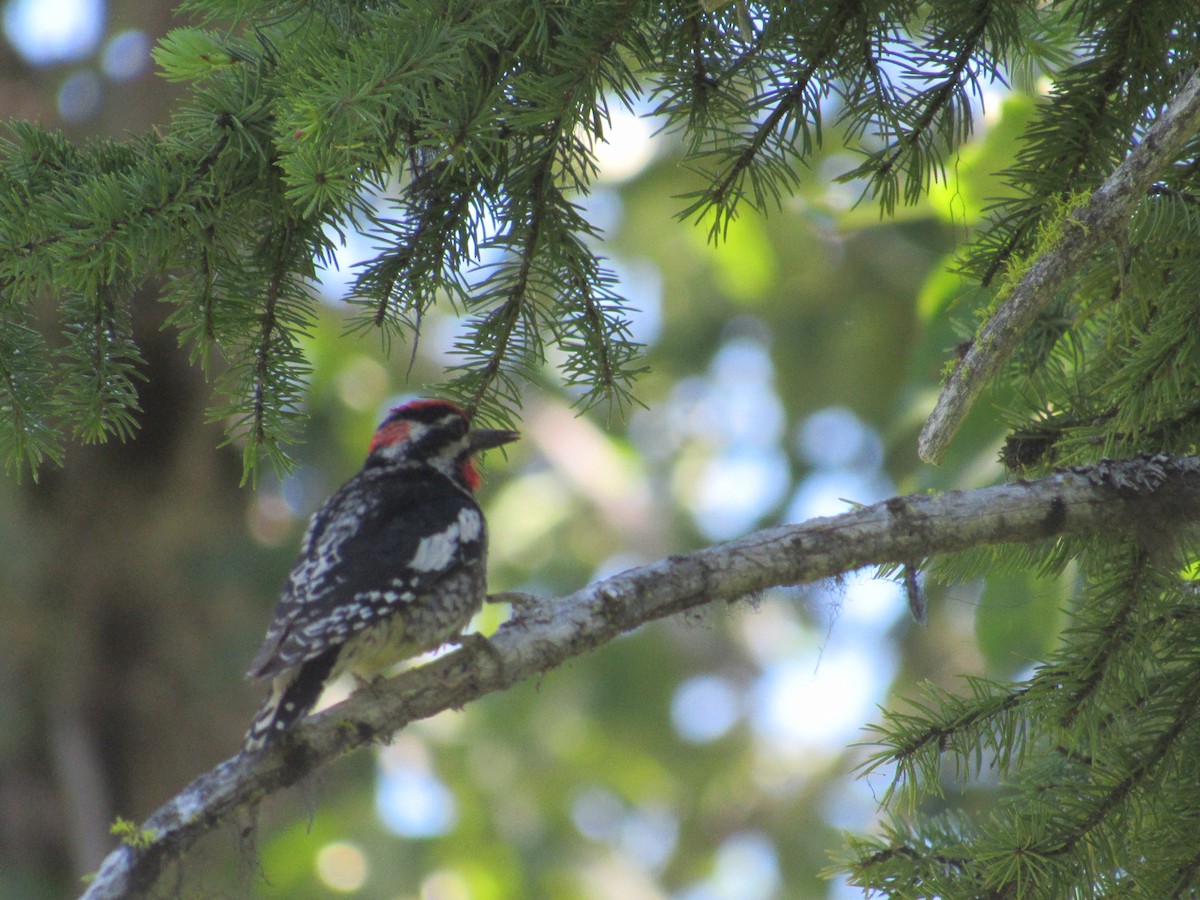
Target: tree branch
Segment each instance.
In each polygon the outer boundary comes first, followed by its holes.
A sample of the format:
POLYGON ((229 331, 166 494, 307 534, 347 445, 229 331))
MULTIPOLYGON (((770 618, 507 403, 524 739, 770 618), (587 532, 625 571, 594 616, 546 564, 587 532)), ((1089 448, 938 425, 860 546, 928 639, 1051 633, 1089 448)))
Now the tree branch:
POLYGON ((913 560, 983 545, 1035 541, 1088 532, 1125 533, 1154 544, 1169 540, 1182 524, 1200 521, 1200 458, 1158 456, 1070 469, 1033 481, 939 495, 898 497, 836 516, 762 530, 741 539, 627 571, 562 598, 522 608, 484 646, 478 641, 384 682, 298 724, 288 739, 262 755, 232 757, 204 774, 156 812, 106 860, 84 895, 85 900, 138 897, 151 890, 167 865, 184 854, 200 837, 267 796, 355 749, 386 739, 409 722, 451 709, 555 667, 648 622, 709 603, 728 602, 772 587, 812 582, 870 565, 913 560))
POLYGON ((1200 70, 1196 72, 1121 164, 1081 208, 1067 216, 1060 236, 1027 270, 998 311, 986 323, 945 384, 934 409, 919 435, 918 451, 923 461, 937 463, 984 387, 1006 361, 1025 332, 1058 291, 1096 249, 1115 234, 1146 195, 1161 170, 1174 160, 1200 128, 1200 70))

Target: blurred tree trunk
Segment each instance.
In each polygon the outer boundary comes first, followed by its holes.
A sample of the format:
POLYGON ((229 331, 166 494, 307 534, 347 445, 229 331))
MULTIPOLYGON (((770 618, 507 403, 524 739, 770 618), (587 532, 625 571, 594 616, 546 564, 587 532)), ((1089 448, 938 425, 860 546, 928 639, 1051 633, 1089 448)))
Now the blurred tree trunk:
POLYGON ((238 491, 238 454, 219 448, 221 428, 202 424, 208 391, 171 334, 160 330, 165 310, 148 290, 135 298, 135 330, 146 360, 140 433, 130 443, 71 448, 66 466, 46 469, 40 484, 22 486, 10 528, 9 553, 15 553, 0 629, 13 641, 9 657, 17 714, 14 752, 6 753, 0 799, 3 844, 13 859, 62 888, 95 867, 112 843, 107 831, 115 815, 138 819, 179 788, 181 773, 200 771, 236 748, 238 718, 228 714, 231 695, 249 709, 254 699, 239 688, 236 646, 222 655, 218 635, 251 631, 255 608, 221 560, 240 556, 236 544, 245 541, 244 506, 248 495, 238 491))
MULTIPOLYGON (((113 843, 108 831, 115 815, 138 820, 181 787, 189 772, 201 771, 236 749, 242 723, 258 698, 240 682, 241 665, 252 646, 222 646, 221 635, 256 635, 265 614, 247 598, 244 577, 256 561, 246 550, 245 509, 250 493, 239 491, 240 464, 236 450, 217 448, 223 437, 220 425, 203 425, 210 392, 171 332, 160 330, 168 311, 151 285, 131 300, 136 339, 146 359, 138 434, 129 443, 69 448, 64 468, 45 467, 39 484, 5 485, 0 498, 0 828, 0 871, 18 872, 19 883, 0 888, 24 896, 74 894, 113 843)), ((164 119, 177 89, 147 70, 139 79, 120 83, 102 80, 105 93, 99 117, 65 129, 72 139, 139 132, 164 119)), ((60 81, 79 66, 33 70, 6 46, 0 56, 0 115, 41 120, 50 127, 62 127, 54 108, 60 81)), ((169 4, 124 0, 109 4, 105 41, 130 26, 143 29, 152 41, 179 24, 169 4)), ((49 320, 45 332, 52 342, 62 323, 49 320)), ((80 66, 96 67, 100 51, 80 66)))

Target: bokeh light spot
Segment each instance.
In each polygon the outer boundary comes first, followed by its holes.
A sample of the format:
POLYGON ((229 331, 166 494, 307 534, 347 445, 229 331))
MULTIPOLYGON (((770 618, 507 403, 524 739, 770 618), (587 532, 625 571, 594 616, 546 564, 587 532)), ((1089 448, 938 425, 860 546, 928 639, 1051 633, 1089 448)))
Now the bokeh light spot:
POLYGON ((326 235, 334 242, 331 259, 319 261, 316 270, 316 279, 320 289, 320 296, 324 301, 337 303, 345 300, 357 278, 356 266, 361 260, 371 258, 377 251, 374 238, 365 235, 356 228, 348 228, 341 233, 332 226, 327 226, 326 235))
POLYGON ((739 715, 739 698, 737 692, 727 679, 713 675, 703 675, 687 679, 678 686, 672 699, 671 708, 671 718, 676 731, 686 740, 697 743, 710 742, 724 735, 736 722, 739 715))
POLYGON ((101 59, 101 69, 105 76, 114 81, 122 82, 135 79, 146 71, 151 60, 149 38, 145 32, 135 29, 120 31, 106 44, 101 59))
POLYGON ((336 376, 336 387, 339 399, 348 407, 359 412, 365 412, 376 409, 382 404, 389 386, 387 370, 375 359, 365 355, 357 355, 346 362, 336 376))
POLYGON ((425 878, 421 884, 419 891, 419 900, 472 900, 473 895, 466 879, 459 872, 448 869, 442 869, 432 873, 425 878))
POLYGON ((293 528, 296 518, 292 507, 287 503, 282 494, 261 489, 254 496, 247 508, 246 517, 247 529, 253 539, 262 546, 277 547, 294 540, 293 528))
POLYGON ((784 753, 795 754, 814 749, 834 749, 842 746, 857 734, 880 700, 890 670, 888 657, 876 648, 847 646, 826 648, 819 656, 815 653, 804 654, 770 666, 765 670, 752 691, 751 720, 756 731, 784 753))
POLYGON ((678 817, 666 807, 655 803, 632 809, 626 816, 621 826, 620 845, 627 855, 638 862, 642 868, 654 871, 661 869, 670 859, 678 843, 679 823, 678 817))
POLYGON ((318 876, 322 882, 332 890, 342 893, 351 893, 359 890, 365 883, 368 872, 367 860, 363 852, 355 845, 345 842, 335 842, 322 847, 317 853, 315 862, 318 876))
POLYGON ((623 815, 623 805, 620 799, 609 790, 598 787, 589 787, 578 794, 571 807, 572 820, 580 834, 592 840, 601 841, 612 841, 618 833, 623 815))
POLYGON ((605 131, 604 141, 596 142, 592 149, 600 171, 599 180, 611 183, 625 181, 640 173, 653 158, 654 146, 651 127, 647 121, 629 110, 619 108, 611 110, 609 123, 605 131))
POLYGON ((663 287, 661 274, 656 266, 644 260, 613 260, 611 266, 618 277, 621 292, 630 299, 630 305, 624 309, 622 315, 629 320, 630 335, 634 341, 648 346, 654 344, 661 334, 663 317, 662 308, 662 297, 663 287))
POLYGON ((57 97, 58 112, 63 119, 70 122, 81 122, 89 120, 99 112, 103 95, 103 87, 99 76, 92 70, 83 70, 70 75, 60 88, 57 97))
POLYGON ((780 451, 746 447, 716 455, 704 465, 686 500, 697 527, 710 539, 723 540, 739 536, 754 526, 765 513, 782 499, 790 483, 790 469, 786 456, 780 451))
POLYGON ((414 767, 398 765, 381 772, 376 791, 376 809, 381 821, 388 830, 403 837, 435 837, 449 832, 456 822, 457 812, 454 796, 446 786, 430 772, 414 767))
POLYGON ((714 872, 709 878, 679 894, 679 900, 768 900, 778 895, 781 880, 777 850, 768 837, 756 832, 742 832, 730 836, 721 844, 716 853, 714 872))
MULTIPOLYGON (((625 213, 624 202, 620 193, 612 188, 598 186, 589 193, 572 199, 577 203, 584 218, 602 235, 615 233, 622 225, 625 213)), ((588 236, 583 238, 590 243, 593 239, 588 236)))
POLYGON ((882 464, 883 452, 882 443, 876 433, 864 424, 852 411, 843 407, 830 407, 818 411, 809 416, 800 427, 797 437, 797 448, 809 464, 817 468, 852 468, 875 471, 882 464))
POLYGON ((719 888, 720 896, 748 900, 766 900, 774 895, 780 886, 780 877, 777 851, 772 841, 763 834, 748 832, 733 835, 724 841, 717 852, 717 868, 714 874, 714 882, 719 888))
POLYGON ((99 45, 104 29, 106 5, 102 0, 9 0, 4 9, 3 24, 6 36, 14 48, 28 63, 39 67, 78 61, 90 55, 99 45))

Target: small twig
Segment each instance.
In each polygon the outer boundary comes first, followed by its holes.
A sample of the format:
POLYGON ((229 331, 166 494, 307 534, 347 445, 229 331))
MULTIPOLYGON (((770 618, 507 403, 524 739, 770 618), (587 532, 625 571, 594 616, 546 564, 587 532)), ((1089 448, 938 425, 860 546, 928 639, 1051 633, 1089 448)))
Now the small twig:
POLYGON ((919 436, 918 451, 923 461, 937 463, 983 389, 1013 352, 1018 342, 1068 279, 1100 245, 1113 237, 1147 194, 1160 171, 1170 164, 1200 128, 1200 70, 1197 71, 1113 174, 1092 195, 1088 202, 1067 218, 1060 236, 1027 270, 1006 301, 987 322, 942 389, 934 409, 919 436))

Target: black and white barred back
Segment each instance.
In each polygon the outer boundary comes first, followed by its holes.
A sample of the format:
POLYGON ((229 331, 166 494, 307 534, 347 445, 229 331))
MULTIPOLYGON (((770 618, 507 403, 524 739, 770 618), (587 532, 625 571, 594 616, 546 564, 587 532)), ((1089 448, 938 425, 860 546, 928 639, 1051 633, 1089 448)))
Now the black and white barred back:
POLYGON ((431 650, 459 635, 480 607, 486 594, 486 523, 473 495, 480 482, 472 461, 474 453, 515 440, 515 431, 470 430, 468 417, 457 407, 445 401, 423 400, 397 406, 377 429, 364 468, 338 489, 312 517, 298 560, 287 579, 265 639, 249 668, 248 677, 271 681, 271 691, 246 734, 242 749, 253 752, 271 742, 315 706, 326 684, 346 670, 367 676, 403 659, 431 650))

